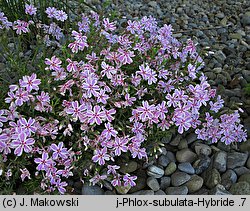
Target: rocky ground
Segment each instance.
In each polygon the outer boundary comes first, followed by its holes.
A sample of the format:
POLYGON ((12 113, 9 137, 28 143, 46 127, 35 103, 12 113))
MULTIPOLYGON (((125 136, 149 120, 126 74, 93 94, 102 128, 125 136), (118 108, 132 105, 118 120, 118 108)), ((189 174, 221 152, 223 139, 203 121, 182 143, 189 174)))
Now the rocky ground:
MULTIPOLYGON (((184 40, 190 37, 197 42, 200 53, 209 47, 209 53, 203 55, 206 65, 204 71, 210 80, 210 84, 215 87, 225 100, 227 107, 235 108, 239 105, 244 111, 242 118, 245 127, 250 135, 250 97, 243 93, 243 89, 250 80, 250 1, 244 0, 206 0, 202 1, 196 0, 158 0, 154 1, 144 0, 116 0, 106 11, 116 10, 126 19, 130 19, 152 15, 162 24, 172 24, 175 36, 184 40)), ((250 140, 244 143, 227 146, 221 143, 211 145, 197 141, 195 133, 190 133, 183 136, 175 134, 169 137, 164 138, 164 146, 161 153, 158 158, 152 158, 149 163, 145 164, 129 161, 123 164, 124 171, 138 176, 137 186, 132 188, 124 188, 114 189, 107 183, 104 188, 83 186, 83 188, 79 182, 75 183, 76 191, 81 194, 128 194, 151 195, 164 195, 209 194, 214 195, 237 194, 250 194, 250 140)), ((97 0, 93 1, 87 1, 100 10, 102 2, 97 0)))

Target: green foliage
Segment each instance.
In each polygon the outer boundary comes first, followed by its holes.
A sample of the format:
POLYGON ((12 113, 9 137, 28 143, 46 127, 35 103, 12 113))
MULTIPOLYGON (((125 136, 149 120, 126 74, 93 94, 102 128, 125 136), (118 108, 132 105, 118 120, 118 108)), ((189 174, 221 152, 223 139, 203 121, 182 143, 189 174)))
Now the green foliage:
POLYGON ((250 83, 248 83, 244 89, 246 95, 250 95, 250 83))

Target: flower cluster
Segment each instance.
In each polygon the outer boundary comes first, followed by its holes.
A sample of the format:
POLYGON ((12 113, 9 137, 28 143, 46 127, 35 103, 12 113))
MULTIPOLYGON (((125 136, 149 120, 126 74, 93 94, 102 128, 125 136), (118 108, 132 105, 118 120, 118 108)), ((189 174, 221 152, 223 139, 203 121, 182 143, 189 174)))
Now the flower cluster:
MULTIPOLYGON (((72 168, 76 168, 75 162, 88 159, 82 171, 85 181, 102 184, 103 180, 109 181, 113 186, 135 186, 136 176, 121 173, 115 160, 124 153, 134 158, 147 160, 146 142, 157 130, 166 131, 173 127, 181 134, 193 128, 198 135, 198 139, 215 142, 221 141, 227 143, 246 141, 246 132, 240 122, 238 112, 220 115, 219 111, 223 106, 223 101, 209 85, 205 76, 200 70, 204 65, 203 61, 196 51, 195 45, 192 40, 182 43, 172 36, 172 29, 171 25, 158 26, 156 20, 152 17, 145 17, 140 20, 126 22, 127 26, 122 35, 116 32, 116 23, 106 19, 93 12, 88 16, 84 14, 78 24, 78 31, 72 29, 72 40, 68 41, 68 57, 54 55, 44 61, 49 77, 38 79, 35 73, 29 76, 23 76, 17 85, 11 85, 5 102, 9 105, 8 109, 0 109, 0 150, 6 163, 13 153, 18 157, 29 157, 36 165, 37 175, 41 173, 41 186, 44 190, 51 191, 56 189, 61 193, 65 193, 67 184, 64 179, 72 175, 72 168), (48 82, 46 86, 42 86, 42 81, 48 82), (28 105, 30 113, 24 112, 28 105)), ((67 14, 50 6, 46 11, 48 17, 63 21, 67 20, 67 14)), ((31 178, 27 165, 21 169, 21 179, 31 178)))

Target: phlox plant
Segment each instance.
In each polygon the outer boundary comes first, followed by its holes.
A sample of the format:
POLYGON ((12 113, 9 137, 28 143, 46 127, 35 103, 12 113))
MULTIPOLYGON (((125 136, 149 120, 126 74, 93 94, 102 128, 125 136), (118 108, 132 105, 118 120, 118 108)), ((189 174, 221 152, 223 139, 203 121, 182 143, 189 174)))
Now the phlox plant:
MULTIPOLYGON (((156 141, 157 134, 163 134, 171 129, 175 129, 180 134, 193 129, 197 135, 198 139, 215 143, 221 141, 228 145, 234 142, 246 141, 246 132, 240 122, 240 116, 238 110, 221 113, 224 101, 208 83, 207 79, 201 70, 204 65, 203 61, 196 50, 195 44, 190 39, 182 43, 172 36, 173 29, 170 25, 158 26, 156 20, 152 17, 144 17, 139 20, 128 20, 125 29, 118 29, 115 22, 106 17, 100 17, 95 11, 88 14, 83 14, 80 21, 72 24, 72 29, 66 45, 60 45, 60 40, 65 37, 64 31, 53 21, 50 26, 42 26, 45 31, 44 41, 47 46, 55 38, 59 44, 61 53, 46 58, 44 62, 46 74, 38 76, 36 72, 24 76, 15 84, 10 85, 5 101, 5 107, 0 110, 0 151, 4 166, 1 170, 1 177, 10 178, 13 171, 18 171, 21 180, 39 180, 41 189, 48 193, 57 191, 61 194, 66 193, 67 181, 73 175, 75 171, 79 171, 83 182, 102 185, 104 180, 108 181, 114 186, 136 186, 136 176, 121 172, 116 160, 123 155, 127 155, 132 159, 148 159, 148 145, 156 141)), ((29 25, 36 27, 41 27, 32 22, 23 22, 19 20, 11 22, 1 12, 0 25, 3 30, 9 29, 14 30, 17 36, 29 33, 29 25)), ((62 22, 67 21, 67 15, 64 11, 58 10, 54 7, 50 7, 45 10, 49 18, 62 22)), ((30 16, 34 16, 36 9, 31 5, 27 5, 26 9, 30 16)))

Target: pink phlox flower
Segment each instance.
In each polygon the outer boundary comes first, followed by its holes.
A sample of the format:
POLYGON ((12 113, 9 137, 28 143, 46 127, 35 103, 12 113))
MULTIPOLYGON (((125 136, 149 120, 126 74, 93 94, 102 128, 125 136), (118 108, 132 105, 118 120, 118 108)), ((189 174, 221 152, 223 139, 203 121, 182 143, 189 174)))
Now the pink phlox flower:
POLYGON ((34 5, 31 5, 25 4, 25 13, 31 15, 35 15, 37 11, 37 9, 38 8, 34 7, 34 5))
POLYGON ((154 105, 149 105, 148 101, 142 101, 142 106, 136 109, 140 114, 139 118, 144 122, 154 117, 153 113, 155 110, 156 109, 154 105))
POLYGON ((18 156, 21 156, 24 150, 27 153, 31 152, 32 148, 32 146, 35 142, 36 141, 32 138, 27 138, 27 137, 26 133, 23 132, 19 134, 17 139, 12 141, 11 145, 15 150, 14 149, 14 154, 18 156))
POLYGON ((87 91, 87 95, 89 98, 92 97, 93 94, 94 96, 98 97, 98 92, 100 89, 98 85, 97 84, 97 80, 93 78, 88 77, 87 80, 86 78, 84 83, 82 83, 82 88, 87 91))
POLYGON ((87 109, 88 123, 92 125, 96 123, 98 125, 100 125, 105 118, 106 118, 104 110, 103 112, 100 106, 96 105, 96 107, 95 105, 92 111, 92 109, 88 110, 87 109))
POLYGON ((113 108, 109 110, 108 110, 103 107, 102 108, 102 109, 104 113, 104 119, 108 121, 108 122, 112 122, 114 119, 114 117, 112 115, 116 114, 116 110, 113 108))
POLYGON ((72 92, 71 88, 75 83, 76 82, 72 79, 69 80, 65 83, 64 84, 59 86, 60 90, 60 94, 64 96, 66 91, 69 90, 69 95, 72 96, 72 92))
POLYGON ((54 19, 55 18, 60 21, 65 22, 63 21, 67 20, 68 16, 64 11, 60 10, 56 10, 54 15, 54 19))
POLYGON ((20 169, 20 170, 22 174, 21 173, 21 177, 22 183, 24 181, 26 177, 29 179, 31 179, 30 174, 30 172, 26 169, 28 168, 23 168, 25 169, 20 169))
POLYGON ((17 31, 15 32, 19 35, 23 34, 21 33, 26 33, 30 32, 30 29, 28 28, 29 26, 32 22, 28 22, 20 20, 16 20, 18 21, 14 21, 13 25, 13 29, 17 31))
POLYGON ((140 76, 136 74, 134 75, 133 73, 131 76, 131 83, 136 87, 140 84, 141 80, 141 76, 140 76))
POLYGON ((18 106, 22 106, 24 102, 30 101, 29 100, 28 92, 24 90, 21 88, 19 88, 15 93, 14 98, 15 96, 15 104, 18 106))
POLYGON ((68 72, 77 72, 78 70, 78 65, 79 65, 77 61, 72 61, 72 60, 68 58, 68 59, 65 60, 70 64, 68 64, 66 69, 67 69, 68 72))
POLYGON ((184 130, 187 131, 191 126, 191 122, 192 120, 190 116, 184 116, 181 118, 176 118, 175 123, 176 126, 178 126, 178 133, 182 134, 184 131, 184 130))
POLYGON ((115 136, 119 133, 111 126, 110 122, 106 123, 105 124, 105 128, 102 133, 103 137, 104 135, 106 139, 109 140, 110 140, 112 136, 115 137, 117 137, 115 136))
POLYGON ((133 102, 137 100, 136 99, 135 97, 130 97, 130 95, 131 94, 127 93, 125 95, 125 104, 124 102, 125 107, 127 106, 131 106, 135 103, 133 102))
POLYGON ((92 51, 91 54, 87 54, 86 57, 87 61, 88 59, 90 63, 93 62, 95 62, 99 60, 99 57, 97 57, 96 53, 92 51))
POLYGON ((51 144, 50 149, 53 151, 52 158, 56 160, 57 159, 60 157, 60 158, 65 159, 69 156, 69 154, 67 148, 63 148, 63 142, 61 142, 57 145, 55 144, 51 144))
POLYGON ((117 174, 116 170, 120 169, 120 166, 114 165, 108 165, 107 167, 108 169, 107 174, 111 174, 116 175, 117 174))
POLYGON ((46 8, 45 12, 48 16, 48 18, 54 18, 56 14, 57 10, 55 7, 49 7, 47 8, 46 8))
POLYGON ((132 34, 134 34, 138 31, 136 30, 139 30, 139 25, 138 21, 134 21, 128 20, 127 23, 128 26, 126 27, 127 31, 128 31, 132 34))
POLYGON ((162 103, 157 105, 156 110, 159 114, 159 118, 162 120, 166 118, 166 114, 168 111, 166 104, 165 100, 164 102, 163 100, 162 103))
POLYGON ((95 154, 92 158, 92 159, 94 162, 98 162, 99 165, 104 165, 105 163, 105 161, 109 161, 110 159, 110 155, 107 154, 107 149, 106 147, 104 148, 95 150, 95 154))
POLYGON ((193 80, 197 78, 196 73, 196 69, 194 65, 190 64, 189 63, 188 68, 189 77, 193 80))
POLYGON ((114 142, 113 147, 115 151, 115 155, 118 156, 122 155, 121 154, 121 152, 127 152, 128 148, 127 146, 126 146, 128 142, 128 138, 124 137, 123 138, 115 137, 115 141, 114 142))
POLYGON ((105 93, 105 90, 101 89, 99 93, 98 94, 97 99, 97 103, 100 103, 107 104, 107 99, 111 98, 105 93))
POLYGON ((50 67, 45 68, 51 70, 60 71, 62 69, 61 66, 62 61, 58 58, 56 56, 52 56, 52 58, 50 59, 46 58, 45 60, 45 64, 49 66, 50 67))
POLYGON ((29 136, 33 133, 35 133, 37 129, 36 124, 35 126, 36 122, 35 119, 34 119, 30 117, 28 120, 28 121, 24 118, 20 118, 19 122, 21 127, 22 129, 23 127, 23 131, 29 136))
POLYGON ((41 84, 41 80, 39 79, 37 79, 37 75, 34 73, 30 76, 23 76, 23 79, 21 80, 19 80, 20 86, 24 88, 27 88, 25 89, 29 92, 34 89, 34 90, 38 91, 36 90, 39 90, 38 84, 39 85, 41 84))
POLYGON ((116 28, 116 23, 115 22, 111 22, 110 23, 109 18, 104 18, 103 20, 103 24, 105 31, 114 31, 116 28))
POLYGON ((4 122, 7 122, 7 118, 3 115, 5 114, 4 110, 0 110, 0 129, 2 127, 4 122))
MULTIPOLYGON (((107 178, 107 175, 101 175, 97 174, 89 180, 90 182, 90 184, 91 182, 93 186, 94 185, 101 182, 107 178)), ((101 186, 102 188, 102 183, 101 186)))
POLYGON ((132 57, 135 57, 134 52, 129 50, 121 49, 123 48, 118 48, 118 54, 119 52, 118 58, 120 62, 124 65, 127 64, 131 64, 133 62, 132 57))
POLYGON ((150 74, 152 70, 151 69, 147 64, 145 64, 147 65, 143 64, 139 66, 139 70, 141 71, 136 71, 136 74, 140 74, 144 80, 148 80, 150 74))
POLYGON ((49 156, 47 152, 43 152, 42 154, 42 158, 35 158, 34 161, 37 165, 38 163, 37 170, 41 171, 42 170, 46 170, 46 168, 51 164, 55 162, 51 159, 49 159, 49 156))
POLYGON ((68 185, 68 183, 64 181, 65 182, 61 182, 61 179, 57 179, 55 183, 55 185, 60 194, 64 194, 66 191, 67 190, 63 187, 67 187, 68 185))
POLYGON ((115 186, 113 187, 117 186, 120 187, 118 186, 122 186, 122 181, 121 180, 122 178, 120 174, 115 174, 113 180, 111 182, 112 186, 115 186))
POLYGON ((71 107, 70 107, 66 109, 66 113, 72 115, 72 117, 76 120, 80 119, 78 120, 82 121, 84 117, 83 116, 84 114, 82 113, 86 110, 85 105, 86 104, 81 104, 80 106, 78 101, 75 101, 71 103, 71 107))
POLYGON ((210 110, 214 111, 216 113, 222 108, 224 104, 224 100, 222 99, 221 98, 220 94, 217 98, 217 101, 214 103, 210 101, 209 103, 210 107, 210 110))
POLYGON ((53 76, 55 81, 62 80, 66 79, 67 75, 67 73, 63 70, 65 69, 61 68, 60 69, 53 72, 52 73, 51 75, 53 76))
POLYGON ((125 174, 123 178, 124 184, 124 186, 126 186, 130 185, 132 187, 136 185, 137 184, 133 181, 137 179, 137 176, 130 176, 127 172, 126 176, 125 174))
POLYGON ((110 79, 114 76, 113 75, 117 73, 117 71, 114 67, 107 64, 105 64, 107 63, 103 61, 101 64, 101 66, 103 70, 101 72, 102 77, 106 76, 109 80, 110 79))
POLYGON ((133 125, 132 130, 132 132, 136 134, 139 133, 143 134, 145 132, 144 128, 145 130, 145 126, 141 123, 139 122, 135 122, 133 125))

